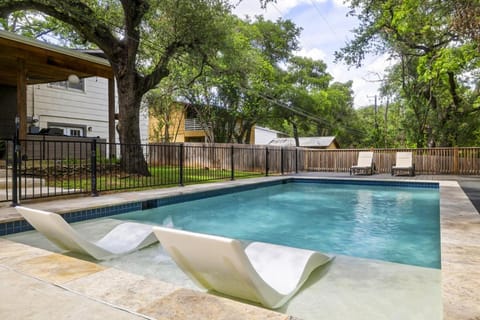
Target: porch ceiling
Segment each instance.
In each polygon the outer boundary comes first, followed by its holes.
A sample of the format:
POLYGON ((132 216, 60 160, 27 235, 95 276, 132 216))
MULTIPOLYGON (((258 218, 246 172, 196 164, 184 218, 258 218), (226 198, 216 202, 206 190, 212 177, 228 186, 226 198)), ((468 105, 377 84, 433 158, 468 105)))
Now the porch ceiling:
POLYGON ((27 74, 27 84, 31 84, 46 83, 66 80, 70 74, 76 74, 79 78, 97 76, 112 79, 113 75, 111 67, 107 60, 89 55, 80 52, 59 47, 0 30, 0 85, 4 85, 17 86, 17 66, 19 58, 24 60, 27 74))

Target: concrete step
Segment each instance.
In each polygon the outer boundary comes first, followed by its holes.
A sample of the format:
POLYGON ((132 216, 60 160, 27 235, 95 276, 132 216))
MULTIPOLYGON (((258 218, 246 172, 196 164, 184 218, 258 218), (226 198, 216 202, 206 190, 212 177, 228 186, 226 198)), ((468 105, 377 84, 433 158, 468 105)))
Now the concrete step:
MULTIPOLYGON (((22 188, 21 193, 21 198, 28 198, 45 196, 50 195, 59 195, 68 194, 68 190, 59 188, 45 187, 31 187, 26 189, 22 188)), ((11 202, 12 198, 12 189, 6 189, 0 190, 0 201, 5 201, 8 194, 8 198, 11 202)), ((69 191, 72 192, 73 190, 69 191)))
MULTIPOLYGON (((32 187, 46 187, 46 183, 44 179, 33 177, 21 177, 20 181, 22 188, 27 187, 27 188, 32 187)), ((10 173, 9 172, 8 178, 4 176, 4 177, 0 176, 0 190, 2 189, 11 188, 12 186, 12 177, 10 173)))

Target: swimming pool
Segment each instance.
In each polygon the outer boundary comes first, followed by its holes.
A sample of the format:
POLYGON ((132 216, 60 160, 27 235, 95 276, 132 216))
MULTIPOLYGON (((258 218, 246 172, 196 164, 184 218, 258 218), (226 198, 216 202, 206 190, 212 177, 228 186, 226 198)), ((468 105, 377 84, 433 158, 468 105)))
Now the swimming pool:
POLYGON ((254 189, 242 191, 161 206, 155 208, 130 212, 114 216, 115 219, 132 220, 161 225, 167 225, 182 229, 252 241, 262 241, 321 251, 321 252, 387 261, 432 268, 440 268, 440 241, 439 196, 438 188, 413 187, 413 183, 406 187, 384 183, 352 185, 353 184, 324 182, 306 183, 296 180, 292 182, 258 187, 254 189))

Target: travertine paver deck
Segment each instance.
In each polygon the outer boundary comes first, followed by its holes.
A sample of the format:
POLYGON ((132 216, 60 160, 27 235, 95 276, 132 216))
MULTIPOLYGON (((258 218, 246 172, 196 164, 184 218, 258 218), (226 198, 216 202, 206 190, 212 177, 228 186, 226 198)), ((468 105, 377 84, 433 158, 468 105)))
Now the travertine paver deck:
POLYGON ((480 319, 480 217, 466 195, 458 186, 456 182, 442 182, 440 191, 441 211, 442 278, 444 313, 444 319, 480 319))
POLYGON ((2 302, 0 309, 0 319, 176 319, 180 320, 195 319, 232 319, 245 320, 256 319, 287 320, 289 316, 268 310, 195 291, 179 288, 171 284, 131 274, 110 268, 106 268, 93 263, 12 242, 4 239, 0 239, 0 298, 2 302))
MULTIPOLYGON (((39 292, 46 291, 45 297, 48 301, 51 290, 65 292, 65 302, 72 296, 82 300, 99 299, 130 310, 150 315, 159 319, 191 319, 193 314, 198 314, 206 319, 286 319, 288 316, 190 290, 180 289, 165 283, 132 275, 115 269, 102 267, 89 269, 81 262, 82 277, 70 279, 62 284, 65 288, 52 288, 48 279, 38 280, 37 276, 45 277, 49 273, 42 268, 42 263, 51 264, 53 273, 61 272, 59 265, 65 262, 68 266, 68 258, 64 261, 47 251, 26 246, 0 239, 0 300, 12 303, 25 312, 29 309, 38 310, 40 307, 11 288, 16 286, 17 281, 22 288, 39 292), (35 268, 26 267, 30 259, 35 268), (9 293, 20 294, 17 298, 9 293), (153 288, 145 284, 154 283, 153 288), (68 290, 74 290, 75 294, 68 290)), ((459 177, 417 176, 415 180, 449 180, 441 182, 441 209, 442 275, 444 319, 480 319, 480 229, 480 217, 468 198, 455 181, 459 177)), ((95 198, 89 197, 51 201, 29 204, 33 207, 58 212, 65 212, 92 207, 96 207, 156 198, 163 195, 188 193, 215 188, 232 186, 280 178, 273 178, 241 180, 232 182, 125 193, 106 195, 95 198)), ((20 218, 12 208, 0 208, 0 221, 9 221, 20 218)), ((14 309, 1 307, 0 312, 0 319, 18 319, 9 313, 14 309)), ((110 318, 127 319, 136 319, 137 315, 124 312, 110 318)), ((356 179, 391 179, 386 175, 377 175, 372 177, 352 177, 356 179)), ((320 174, 331 178, 351 178, 346 174, 320 174)), ((395 179, 412 179, 405 177, 398 177, 395 179)), ((308 174, 316 178, 319 174, 308 174)), ((476 182, 470 178, 470 183, 476 182)), ((96 308, 103 309, 95 304, 96 308)))
POLYGON ((139 320, 144 318, 125 311, 116 309, 109 306, 64 290, 54 285, 30 277, 4 267, 0 265, 0 297, 1 301, 0 314, 0 319, 31 319, 40 320, 63 319, 98 319, 139 320))

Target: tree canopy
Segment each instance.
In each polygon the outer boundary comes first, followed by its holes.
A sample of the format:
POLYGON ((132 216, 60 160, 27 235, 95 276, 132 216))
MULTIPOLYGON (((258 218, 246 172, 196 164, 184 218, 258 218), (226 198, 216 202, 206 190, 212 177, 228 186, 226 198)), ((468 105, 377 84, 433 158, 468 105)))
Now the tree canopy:
MULTIPOLYGON (((375 1, 356 0, 350 2, 352 13, 360 19, 360 25, 355 31, 355 38, 335 54, 337 59, 356 66, 360 65, 367 53, 388 53, 397 64, 387 72, 382 89, 383 100, 388 99, 391 108, 398 108, 401 119, 397 132, 389 132, 388 113, 385 119, 383 134, 401 136, 406 146, 461 146, 478 144, 478 100, 479 96, 477 75, 479 70, 478 31, 478 21, 469 13, 478 10, 479 5, 466 1, 422 1, 418 0, 400 1, 375 1)), ((383 141, 389 141, 391 136, 383 141)))
MULTIPOLYGON (((169 77, 172 81, 161 83, 161 87, 173 81, 178 85, 175 95, 177 100, 184 101, 194 108, 196 115, 203 125, 209 142, 224 142, 249 143, 251 131, 254 125, 263 125, 286 132, 295 136, 302 135, 340 135, 340 139, 348 142, 352 141, 346 128, 354 116, 351 84, 331 83, 332 77, 326 70, 326 64, 322 61, 299 57, 293 54, 298 49, 300 29, 288 20, 269 21, 260 16, 253 19, 241 20, 232 16, 230 20, 231 26, 228 39, 215 57, 209 60, 209 64, 204 66, 202 74, 192 80, 191 73, 200 74, 192 65, 177 65, 169 77)), ((160 114, 159 118, 165 118, 166 114, 160 114)))
MULTIPOLYGON (((155 86, 170 73, 170 65, 176 60, 188 55, 196 58, 199 64, 205 63, 209 56, 214 56, 218 47, 223 43, 226 33, 223 25, 224 19, 230 8, 228 1, 218 0, 158 0, 154 1, 140 0, 101 1, 93 0, 78 1, 70 0, 10 0, 0 2, 0 17, 4 17, 2 24, 8 28, 18 22, 19 12, 33 11, 42 13, 61 22, 62 30, 55 29, 54 32, 76 43, 88 42, 102 50, 111 64, 116 79, 119 102, 119 134, 122 145, 122 164, 127 171, 144 175, 149 174, 140 144, 139 111, 143 95, 155 86)), ((38 22, 45 28, 51 20, 44 20, 40 17, 38 22)))
POLYGON ((358 17, 360 24, 354 31, 355 37, 336 53, 336 60, 355 66, 361 65, 367 54, 388 54, 395 64, 385 72, 376 104, 357 110, 353 108, 352 82, 340 83, 334 81, 323 61, 296 56, 301 29, 287 19, 269 21, 260 16, 243 20, 232 15, 230 2, 225 0, 83 0, 9 0, 0 3, 0 23, 4 29, 34 37, 40 37, 51 34, 68 46, 98 48, 104 51, 114 70, 119 98, 119 127, 123 158, 134 160, 124 164, 127 171, 148 174, 139 144, 139 110, 145 94, 150 91, 147 101, 164 129, 172 124, 171 114, 175 101, 191 105, 202 120, 212 142, 249 142, 251 129, 256 124, 283 131, 295 137, 304 136, 335 135, 343 147, 391 147, 470 146, 480 143, 480 89, 478 78, 480 62, 478 13, 480 5, 473 1, 367 0, 350 0, 350 14, 358 17))

